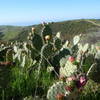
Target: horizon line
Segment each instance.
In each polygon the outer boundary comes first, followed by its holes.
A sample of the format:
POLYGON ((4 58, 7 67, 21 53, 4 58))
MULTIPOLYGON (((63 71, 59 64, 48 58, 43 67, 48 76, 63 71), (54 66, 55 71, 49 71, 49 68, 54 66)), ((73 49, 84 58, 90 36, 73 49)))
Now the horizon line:
POLYGON ((70 19, 66 19, 60 20, 62 19, 57 20, 53 20, 43 21, 34 21, 34 23, 31 22, 33 21, 22 22, 18 22, 6 24, 0 24, 0 26, 23 26, 21 27, 30 26, 42 24, 42 22, 52 23, 53 22, 60 22, 67 21, 80 20, 84 20, 88 19, 92 20, 90 19, 99 20, 100 18, 72 18, 70 19))

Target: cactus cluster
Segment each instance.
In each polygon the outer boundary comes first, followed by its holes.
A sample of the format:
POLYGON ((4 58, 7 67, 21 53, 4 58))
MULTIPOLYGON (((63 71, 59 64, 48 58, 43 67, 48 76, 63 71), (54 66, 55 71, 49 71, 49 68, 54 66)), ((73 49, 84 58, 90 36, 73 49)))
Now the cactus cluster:
MULTIPOLYGON (((65 50, 69 50, 69 54, 68 52, 67 56, 65 52, 63 56, 59 61, 60 61, 60 69, 59 71, 60 75, 60 79, 61 79, 66 83, 58 84, 60 85, 62 86, 62 84, 66 84, 67 88, 66 88, 68 93, 70 94, 68 96, 67 94, 67 99, 70 100, 73 98, 72 96, 78 95, 79 92, 87 82, 87 77, 89 77, 94 80, 94 81, 99 82, 100 78, 98 73, 100 72, 99 68, 100 62, 99 64, 100 56, 99 58, 100 54, 98 49, 96 54, 95 46, 94 48, 92 44, 91 46, 87 43, 88 44, 83 44, 79 43, 80 38, 80 34, 79 36, 75 36, 73 39, 73 44, 72 46, 68 44, 68 41, 64 44, 60 50, 60 52, 65 49, 65 50), (97 76, 99 77, 96 77, 97 76)), ((59 93, 59 91, 53 87, 57 85, 53 85, 48 91, 49 95, 50 93, 49 97, 47 94, 48 100, 60 100, 55 98, 56 96, 56 94, 54 93, 59 93), (55 90, 56 90, 56 92, 54 92, 55 90)), ((63 91, 63 87, 62 88, 62 90, 59 90, 62 91, 63 91)), ((65 97, 65 93, 63 93, 64 95, 65 97)), ((61 81, 57 82, 59 83, 61 81)), ((77 100, 77 98, 74 99, 77 100)), ((65 99, 60 99, 63 100, 65 99)))
POLYGON ((76 65, 72 64, 72 62, 68 61, 67 61, 65 65, 65 66, 60 68, 60 75, 66 77, 68 77, 76 73, 77 73, 77 69, 78 69, 76 65))
MULTIPOLYGON (((48 89, 47 98, 49 100, 60 100, 58 99, 57 99, 57 95, 62 94, 63 94, 63 98, 65 96, 67 91, 66 91, 65 87, 66 85, 61 81, 59 82, 58 82, 52 85, 52 87, 50 87, 49 91, 48 89)), ((61 100, 63 100, 62 98, 61 100)))
POLYGON ((59 50, 60 52, 60 50, 62 47, 62 40, 57 36, 53 37, 53 34, 49 24, 48 23, 44 23, 42 24, 43 28, 41 32, 41 34, 40 36, 37 32, 36 34, 36 31, 34 27, 34 31, 32 27, 32 32, 28 34, 30 35, 28 37, 32 38, 28 40, 30 41, 29 42, 31 43, 31 45, 30 49, 33 60, 40 56, 39 63, 40 61, 40 66, 48 66, 48 64, 46 64, 48 60, 52 59, 59 50))
POLYGON ((33 96, 33 94, 31 93, 38 94, 36 93, 38 89, 42 88, 41 91, 43 91, 39 94, 45 93, 47 92, 47 99, 50 100, 67 100, 65 99, 71 100, 74 95, 79 93, 83 87, 84 87, 88 80, 87 79, 88 77, 95 81, 96 82, 100 82, 100 74, 99 76, 100 70, 100 46, 90 45, 88 43, 84 44, 80 43, 81 35, 76 35, 71 42, 67 41, 64 43, 61 38, 61 33, 59 32, 54 36, 49 23, 44 23, 42 24, 43 28, 40 35, 33 26, 31 31, 28 36, 28 41, 26 42, 19 42, 11 43, 7 46, 3 45, 0 46, 0 88, 2 87, 6 88, 5 84, 3 86, 3 81, 8 79, 7 83, 9 83, 9 76, 11 73, 13 78, 10 83, 13 91, 16 90, 14 91, 18 90, 17 95, 20 95, 27 98, 24 98, 25 100, 29 99, 27 97, 31 100, 33 98, 29 95, 33 96), (48 92, 47 91, 50 81, 52 83, 50 79, 55 82, 49 89, 48 92), (5 73, 9 73, 7 74, 5 76, 5 73), (13 66, 15 67, 10 67, 13 66))

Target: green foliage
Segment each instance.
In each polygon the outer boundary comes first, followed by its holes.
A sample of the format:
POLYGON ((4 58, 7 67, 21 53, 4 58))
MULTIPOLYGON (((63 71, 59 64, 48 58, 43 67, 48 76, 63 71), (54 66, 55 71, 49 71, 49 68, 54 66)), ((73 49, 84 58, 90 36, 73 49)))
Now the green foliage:
POLYGON ((34 90, 36 84, 35 80, 35 76, 33 76, 37 74, 35 72, 30 74, 29 76, 29 74, 26 70, 25 72, 22 68, 14 68, 12 71, 12 80, 10 84, 11 84, 12 92, 12 96, 16 96, 16 95, 24 97, 27 96, 32 95, 32 91, 34 90))
POLYGON ((97 63, 92 70, 90 74, 90 78, 95 81, 95 82, 100 83, 100 75, 99 77, 100 69, 100 64, 98 63, 97 63))
POLYGON ((84 88, 84 89, 79 98, 81 100, 99 100, 100 98, 99 94, 100 96, 100 84, 98 84, 91 80, 89 80, 84 88))
POLYGON ((88 58, 84 60, 84 63, 83 68, 84 72, 87 72, 91 66, 94 61, 94 56, 91 54, 89 54, 89 56, 88 54, 86 58, 88 58))
POLYGON ((3 88, 1 89, 6 88, 7 88, 10 80, 10 70, 11 70, 8 66, 8 68, 4 66, 0 66, 0 88, 3 88))

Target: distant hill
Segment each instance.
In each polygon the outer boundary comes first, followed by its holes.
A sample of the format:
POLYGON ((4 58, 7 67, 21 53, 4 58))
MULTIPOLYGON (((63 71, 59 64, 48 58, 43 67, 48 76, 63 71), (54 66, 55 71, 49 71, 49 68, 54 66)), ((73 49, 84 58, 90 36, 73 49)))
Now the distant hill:
POLYGON ((21 33, 24 28, 25 27, 13 26, 0 26, 0 39, 2 40, 6 40, 6 41, 10 40, 14 38, 19 34, 21 33))
MULTIPOLYGON (((68 21, 56 22, 52 22, 49 24, 52 29, 53 33, 55 34, 59 31, 61 32, 62 38, 63 39, 68 39, 68 40, 74 36, 74 35, 78 34, 82 34, 87 37, 83 38, 84 41, 88 42, 88 41, 92 43, 93 42, 98 42, 96 41, 100 40, 100 21, 99 19, 95 20, 97 19, 82 19, 80 20, 72 20, 68 21)), ((23 41, 27 39, 28 34, 31 30, 31 28, 32 26, 23 27, 13 26, 0 26, 0 40, 9 41, 7 40, 12 41, 10 40, 14 41, 13 40, 23 41)), ((42 25, 40 24, 38 25, 33 25, 36 29, 37 33, 39 34, 41 33, 42 25)))

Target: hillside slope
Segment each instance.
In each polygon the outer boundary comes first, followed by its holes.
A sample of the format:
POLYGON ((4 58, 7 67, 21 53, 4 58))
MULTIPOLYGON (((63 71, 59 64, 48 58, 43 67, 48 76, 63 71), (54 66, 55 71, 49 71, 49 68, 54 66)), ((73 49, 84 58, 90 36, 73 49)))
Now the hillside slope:
POLYGON ((24 27, 14 26, 0 26, 0 39, 3 40, 7 40, 7 41, 12 39, 13 38, 14 38, 19 34, 21 33, 24 27))
MULTIPOLYGON (((69 21, 57 22, 53 22, 49 24, 52 29, 53 33, 55 34, 59 31, 60 31, 63 39, 68 39, 68 40, 74 36, 74 35, 78 34, 82 34, 86 36, 87 36, 87 38, 88 40, 90 36, 92 38, 90 38, 93 43, 95 41, 93 40, 99 39, 100 35, 100 20, 96 20, 92 19, 91 20, 87 19, 88 20, 81 19, 83 20, 75 20, 69 21)), ((3 40, 14 40, 23 41, 27 39, 28 34, 31 30, 31 28, 32 26, 25 27, 21 27, 7 26, 0 26, 0 39, 3 40)), ((33 27, 35 27, 38 34, 42 33, 41 32, 42 26, 41 24, 37 25, 33 25, 33 27)))

